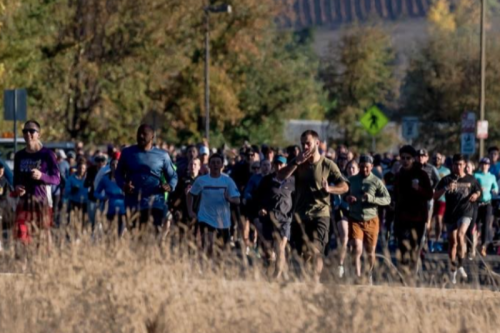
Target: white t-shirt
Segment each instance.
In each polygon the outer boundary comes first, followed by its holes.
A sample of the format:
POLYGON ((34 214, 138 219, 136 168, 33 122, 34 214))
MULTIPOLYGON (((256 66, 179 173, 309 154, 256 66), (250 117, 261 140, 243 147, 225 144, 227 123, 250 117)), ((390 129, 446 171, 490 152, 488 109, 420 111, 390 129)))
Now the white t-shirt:
POLYGON ((190 193, 193 195, 200 195, 201 197, 198 213, 198 221, 203 222, 217 229, 226 229, 231 227, 230 203, 225 198, 225 192, 227 190, 230 198, 239 197, 241 196, 233 180, 228 175, 224 174, 217 178, 213 178, 208 174, 197 178, 193 184, 190 193))

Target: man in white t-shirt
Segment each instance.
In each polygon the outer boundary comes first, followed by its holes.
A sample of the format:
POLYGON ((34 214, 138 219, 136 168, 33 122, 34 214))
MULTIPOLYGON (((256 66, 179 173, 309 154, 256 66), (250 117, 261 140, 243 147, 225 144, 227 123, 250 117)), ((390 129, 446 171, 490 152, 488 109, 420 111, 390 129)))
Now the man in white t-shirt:
POLYGON ((202 237, 202 248, 211 256, 213 252, 213 247, 216 236, 222 238, 225 247, 229 240, 231 223, 230 204, 234 204, 238 205, 240 202, 240 194, 234 181, 228 176, 222 173, 224 159, 222 155, 218 154, 213 154, 209 159, 210 174, 198 177, 193 184, 190 191, 187 199, 188 213, 191 219, 197 218, 199 231, 202 237), (199 207, 197 214, 193 211, 193 196, 200 196, 199 207))

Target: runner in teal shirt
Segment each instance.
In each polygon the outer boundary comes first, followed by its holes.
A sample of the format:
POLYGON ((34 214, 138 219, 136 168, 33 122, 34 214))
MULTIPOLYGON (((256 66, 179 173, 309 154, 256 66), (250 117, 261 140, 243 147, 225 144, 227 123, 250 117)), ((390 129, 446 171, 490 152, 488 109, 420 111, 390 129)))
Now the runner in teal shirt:
POLYGON ((487 247, 492 242, 492 238, 493 211, 491 202, 492 198, 492 193, 497 194, 499 189, 495 175, 489 173, 490 165, 490 158, 483 158, 480 160, 479 171, 474 174, 474 175, 481 187, 481 196, 478 203, 477 221, 476 222, 478 226, 481 226, 481 255, 484 256, 487 254, 487 247))

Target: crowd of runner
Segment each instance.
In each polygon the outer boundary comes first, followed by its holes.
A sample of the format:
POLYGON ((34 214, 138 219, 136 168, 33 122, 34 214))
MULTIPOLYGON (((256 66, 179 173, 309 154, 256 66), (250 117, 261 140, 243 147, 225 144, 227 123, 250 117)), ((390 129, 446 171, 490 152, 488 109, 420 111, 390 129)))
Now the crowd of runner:
POLYGON ((92 234, 100 225, 96 217, 103 215, 108 223, 108 231, 121 238, 127 232, 145 230, 150 222, 158 235, 166 235, 174 228, 181 239, 191 239, 210 257, 223 254, 219 249, 230 249, 239 240, 246 254, 263 258, 277 279, 283 274, 290 251, 294 251, 312 264, 315 278, 319 280, 325 255, 337 248, 339 278, 344 277, 347 253, 353 260, 353 270, 358 278, 366 276, 371 283, 377 249, 384 248, 396 253, 401 270, 413 271, 426 252, 448 252, 450 263, 450 280, 456 284, 458 276, 466 281, 467 273, 463 264, 465 259, 496 252, 500 200, 497 181, 500 176, 499 148, 491 147, 477 165, 458 153, 450 157, 407 145, 400 148, 398 154, 355 154, 344 146, 328 150, 313 130, 302 133, 300 145, 280 149, 246 144, 239 151, 210 149, 207 143, 189 146, 178 150, 173 146, 156 147, 154 129, 148 125, 138 127, 136 144, 121 149, 110 145, 106 153, 98 151, 88 155, 80 145, 75 152, 52 151, 44 147, 41 141, 41 125, 31 119, 24 124, 23 134, 27 147, 15 154, 13 175, 5 164, 0 164, 0 204, 2 220, 2 244, 13 241, 29 245, 35 232, 51 246, 52 230, 63 226, 75 231, 67 236, 67 241, 78 243, 82 233, 87 227, 92 234), (367 267, 363 273, 362 260, 363 251, 367 258, 367 267))

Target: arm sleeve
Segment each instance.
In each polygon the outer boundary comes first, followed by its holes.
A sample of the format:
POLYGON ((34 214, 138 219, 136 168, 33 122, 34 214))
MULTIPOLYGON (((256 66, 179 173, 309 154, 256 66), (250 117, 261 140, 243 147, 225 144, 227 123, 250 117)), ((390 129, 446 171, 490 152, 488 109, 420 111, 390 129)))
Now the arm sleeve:
POLYGON ((41 180, 43 182, 47 185, 59 185, 60 181, 60 173, 55 154, 51 151, 48 151, 47 156, 47 173, 42 173, 41 180))
POLYGON ((329 173, 328 179, 328 183, 331 184, 337 185, 343 182, 346 182, 346 180, 342 175, 339 168, 338 167, 335 163, 333 163, 329 173))
POLYGON ((439 173, 438 172, 436 168, 434 166, 432 169, 432 173, 434 188, 436 188, 438 183, 439 183, 440 179, 439 173))
POLYGON ((72 177, 70 176, 65 183, 64 198, 65 196, 66 200, 71 192, 72 181, 72 177))
POLYGON ((121 156, 119 160, 115 174, 116 182, 119 188, 123 188, 127 179, 127 155, 126 151, 124 151, 121 156))
POLYGON ((232 179, 228 177, 229 184, 228 185, 229 195, 231 198, 240 197, 240 192, 239 192, 235 183, 232 179))
POLYGON ((372 203, 373 203, 380 206, 388 206, 391 202, 391 198, 389 193, 387 189, 384 184, 380 181, 378 181, 377 184, 377 190, 375 194, 375 196, 372 203))
POLYGON ((199 178, 195 180, 191 188, 189 193, 195 196, 200 195, 201 191, 202 191, 202 187, 201 183, 200 178, 199 178))
POLYGON ((168 183, 172 189, 172 191, 174 191, 177 185, 178 181, 178 176, 171 159, 167 152, 166 154, 165 152, 165 156, 163 168, 163 172, 168 183))
POLYGON ((107 197, 106 196, 104 192, 105 186, 104 187, 105 183, 104 176, 99 182, 94 192, 94 196, 99 200, 103 200, 107 197))

